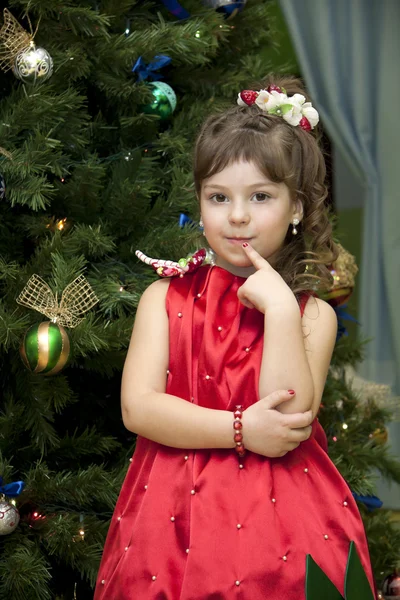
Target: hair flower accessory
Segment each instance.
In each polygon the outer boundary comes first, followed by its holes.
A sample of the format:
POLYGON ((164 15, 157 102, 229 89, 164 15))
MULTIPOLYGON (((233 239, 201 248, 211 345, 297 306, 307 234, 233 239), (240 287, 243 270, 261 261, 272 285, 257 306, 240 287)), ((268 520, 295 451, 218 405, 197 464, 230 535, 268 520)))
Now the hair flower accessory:
POLYGON ((187 273, 193 272, 198 269, 202 264, 206 262, 207 256, 207 251, 203 248, 186 258, 182 258, 177 262, 160 259, 155 259, 148 257, 138 250, 135 253, 139 260, 152 267, 160 277, 170 277, 179 275, 181 278, 187 273))
POLYGON ((313 129, 319 121, 319 114, 312 106, 311 102, 307 102, 304 96, 300 94, 295 94, 292 96, 287 96, 285 89, 271 84, 268 88, 259 91, 245 90, 239 93, 237 103, 242 106, 255 104, 263 111, 273 115, 280 116, 292 126, 298 126, 307 131, 313 129))

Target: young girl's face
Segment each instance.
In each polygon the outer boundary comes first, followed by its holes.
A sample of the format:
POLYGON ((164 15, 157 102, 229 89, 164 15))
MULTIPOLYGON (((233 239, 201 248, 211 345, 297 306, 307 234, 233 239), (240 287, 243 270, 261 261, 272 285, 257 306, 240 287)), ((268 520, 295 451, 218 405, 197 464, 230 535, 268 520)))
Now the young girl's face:
POLYGON ((289 227, 295 217, 301 220, 302 214, 301 202, 292 200, 288 187, 283 183, 273 183, 251 162, 234 162, 218 173, 202 181, 200 203, 205 235, 210 246, 216 255, 216 264, 236 275, 246 277, 255 271, 241 245, 247 241, 256 251, 273 265, 274 257, 283 244, 289 227))

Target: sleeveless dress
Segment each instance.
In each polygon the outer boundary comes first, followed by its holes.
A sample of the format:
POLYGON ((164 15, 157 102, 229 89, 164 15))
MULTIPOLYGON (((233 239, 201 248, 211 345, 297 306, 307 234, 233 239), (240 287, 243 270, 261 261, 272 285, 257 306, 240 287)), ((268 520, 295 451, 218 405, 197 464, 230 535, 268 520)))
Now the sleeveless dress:
MULTIPOLYGON (((363 524, 351 491, 328 456, 325 435, 317 419, 313 423, 311 438, 281 458, 268 458, 249 452, 241 460, 233 449, 174 449, 138 436, 136 448, 112 518, 99 571, 94 600, 297 600, 342 598, 351 541, 356 549, 366 586, 375 589, 363 524), (306 595, 306 555, 312 556, 314 567, 335 584, 337 595, 329 595, 316 576, 316 595, 306 595)), ((258 382, 263 348, 264 318, 256 309, 249 310, 238 301, 237 290, 245 280, 217 266, 204 266, 192 274, 170 280, 166 303, 170 326, 170 358, 166 392, 205 407, 231 411, 240 403, 245 408, 258 400, 258 382)), ((376 596, 371 594, 346 595, 346 600, 368 600, 376 596)), ((306 295, 300 302, 301 313, 307 300, 306 295)), ((307 575, 312 580, 312 568, 307 575)))

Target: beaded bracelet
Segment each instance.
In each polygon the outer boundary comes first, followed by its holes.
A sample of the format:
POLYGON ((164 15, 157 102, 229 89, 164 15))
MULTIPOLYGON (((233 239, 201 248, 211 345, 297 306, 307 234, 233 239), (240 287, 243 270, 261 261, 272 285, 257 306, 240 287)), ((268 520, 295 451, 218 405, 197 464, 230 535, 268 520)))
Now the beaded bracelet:
POLYGON ((233 423, 234 433, 235 449, 239 457, 243 457, 246 452, 243 442, 242 427, 243 427, 242 420, 243 413, 241 404, 236 406, 234 413, 234 419, 233 423))

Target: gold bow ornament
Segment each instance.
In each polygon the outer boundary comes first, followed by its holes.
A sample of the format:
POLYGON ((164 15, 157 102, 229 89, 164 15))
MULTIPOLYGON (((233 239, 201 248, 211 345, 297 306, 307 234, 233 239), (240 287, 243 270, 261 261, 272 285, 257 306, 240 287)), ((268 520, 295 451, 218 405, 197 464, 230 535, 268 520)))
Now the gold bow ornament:
POLYGON ((37 311, 47 316, 51 320, 34 325, 26 332, 20 348, 21 357, 25 365, 31 372, 52 375, 57 373, 66 365, 70 352, 70 341, 64 327, 74 328, 82 322, 85 313, 91 309, 99 301, 90 285, 84 276, 80 275, 65 288, 62 294, 60 303, 46 282, 40 276, 33 274, 17 299, 17 303, 37 311))

